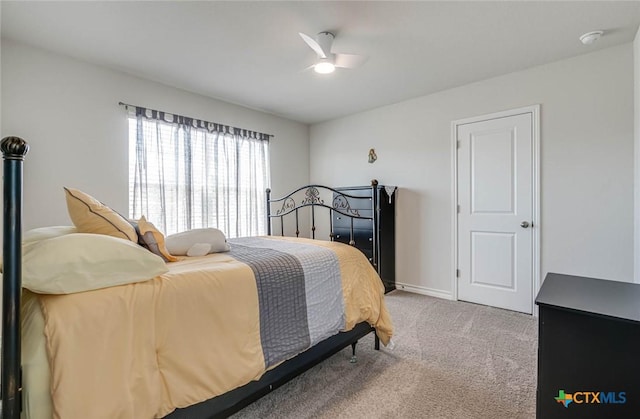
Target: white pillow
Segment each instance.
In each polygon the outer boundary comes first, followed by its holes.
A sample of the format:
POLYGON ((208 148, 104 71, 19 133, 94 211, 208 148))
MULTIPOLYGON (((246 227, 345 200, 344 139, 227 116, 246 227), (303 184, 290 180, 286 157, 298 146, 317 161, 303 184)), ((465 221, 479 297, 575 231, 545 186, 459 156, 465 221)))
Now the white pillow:
POLYGON ((51 238, 57 237, 68 234, 77 233, 76 227, 72 226, 50 226, 48 227, 44 227, 32 229, 24 233, 22 237, 22 245, 51 238))
POLYGON ((24 287, 36 293, 53 294, 68 294, 145 281, 167 272, 168 268, 162 259, 131 241, 101 234, 74 233, 44 240, 26 245, 23 249, 23 258, 22 281, 24 287))
POLYGON ((175 255, 187 255, 192 256, 229 251, 230 249, 223 232, 215 228, 203 228, 201 229, 195 229, 167 236, 165 239, 165 245, 170 254, 175 255), (208 250, 206 245, 211 246, 208 250))
POLYGON ((212 246, 208 243, 195 243, 187 252, 187 256, 191 257, 202 256, 209 254, 211 251, 212 246))

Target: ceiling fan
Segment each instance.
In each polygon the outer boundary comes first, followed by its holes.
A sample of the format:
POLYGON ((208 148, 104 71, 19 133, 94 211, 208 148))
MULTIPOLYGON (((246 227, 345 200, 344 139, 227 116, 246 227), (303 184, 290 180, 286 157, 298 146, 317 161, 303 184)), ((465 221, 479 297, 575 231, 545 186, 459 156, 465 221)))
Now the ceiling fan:
POLYGON ((359 66, 364 63, 367 57, 360 55, 336 53, 331 53, 331 47, 335 37, 333 33, 326 31, 316 34, 316 40, 303 33, 298 33, 302 38, 313 51, 315 51, 318 57, 316 63, 312 66, 317 73, 325 74, 332 73, 336 67, 345 68, 354 68, 359 66))

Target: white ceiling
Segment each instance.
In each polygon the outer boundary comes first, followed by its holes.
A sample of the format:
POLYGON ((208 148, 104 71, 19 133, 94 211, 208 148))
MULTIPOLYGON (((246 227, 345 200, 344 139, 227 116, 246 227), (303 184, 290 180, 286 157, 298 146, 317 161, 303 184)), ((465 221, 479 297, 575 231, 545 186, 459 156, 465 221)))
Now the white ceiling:
POLYGON ((168 1, 35 2, 2 0, 1 29, 2 36, 201 94, 307 123, 316 123, 503 74, 632 41, 640 23, 640 1, 537 1, 485 2, 481 1, 367 2, 286 1, 282 2, 253 1, 205 2, 168 1), (368 60, 361 68, 351 70, 339 69, 332 75, 319 75, 304 69, 314 62, 315 55, 297 34, 302 32, 312 35, 325 30, 336 32, 333 51, 368 55, 368 60), (605 30, 605 37, 591 46, 583 46, 578 39, 581 34, 593 30, 605 30))

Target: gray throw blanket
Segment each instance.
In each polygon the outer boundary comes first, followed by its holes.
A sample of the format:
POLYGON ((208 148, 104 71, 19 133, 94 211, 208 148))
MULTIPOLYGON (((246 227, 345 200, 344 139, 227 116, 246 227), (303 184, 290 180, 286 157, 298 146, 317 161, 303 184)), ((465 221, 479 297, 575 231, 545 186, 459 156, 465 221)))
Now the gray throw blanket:
POLYGON ((259 303, 261 340, 265 362, 268 368, 292 357, 344 329, 345 319, 340 268, 336 255, 329 249, 309 244, 293 243, 258 237, 230 239, 231 256, 252 268, 257 284, 259 303))

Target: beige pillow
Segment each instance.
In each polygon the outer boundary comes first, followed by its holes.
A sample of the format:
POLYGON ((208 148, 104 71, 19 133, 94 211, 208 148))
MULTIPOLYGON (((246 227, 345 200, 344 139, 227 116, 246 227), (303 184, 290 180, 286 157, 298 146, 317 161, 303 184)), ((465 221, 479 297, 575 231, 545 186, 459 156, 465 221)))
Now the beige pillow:
POLYGON ((47 227, 44 227, 32 229, 24 233, 22 237, 22 244, 25 245, 30 243, 35 242, 68 234, 77 233, 78 231, 76 227, 72 226, 51 226, 47 227))
POLYGON ((138 237, 134 227, 123 217, 119 214, 89 195, 79 190, 65 187, 65 191, 68 211, 70 217, 73 223, 80 233, 86 233, 101 234, 129 240, 138 243, 138 237))
POLYGON ((153 253, 163 258, 167 262, 174 262, 178 260, 178 258, 172 255, 167 249, 165 245, 165 237, 152 223, 148 222, 143 215, 139 221, 138 219, 136 230, 138 234, 138 243, 153 253))
POLYGON ((203 255, 209 253, 225 252, 231 250, 226 240, 224 233, 218 229, 214 228, 203 228, 201 229, 195 229, 167 236, 165 241, 167 248, 171 254, 176 255, 190 255, 188 256, 203 255))
POLYGON ((68 294, 145 281, 151 279, 168 271, 167 266, 161 258, 130 241, 105 235, 75 233, 31 243, 23 248, 23 258, 22 281, 24 287, 36 293, 53 294, 68 294))
MULTIPOLYGON (((22 235, 22 244, 23 248, 28 245, 32 243, 47 239, 77 232, 76 228, 72 226, 54 226, 50 227, 43 227, 29 230, 22 235)), ((2 272, 3 265, 3 261, 0 256, 0 272, 2 272)))

